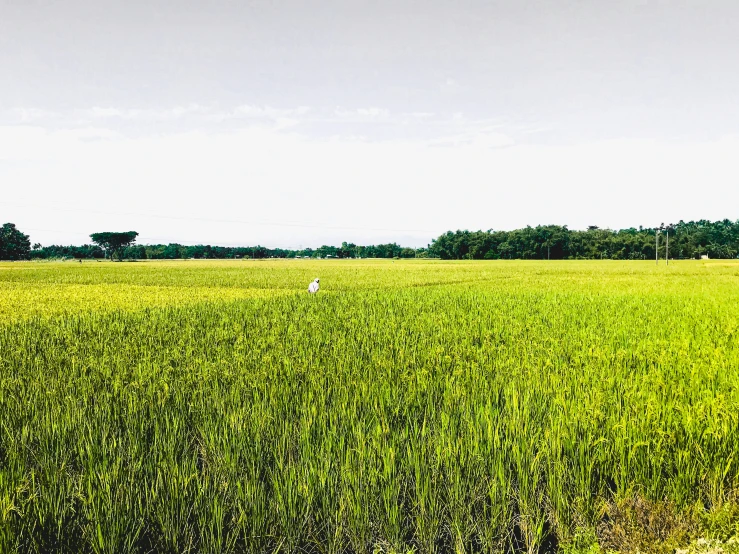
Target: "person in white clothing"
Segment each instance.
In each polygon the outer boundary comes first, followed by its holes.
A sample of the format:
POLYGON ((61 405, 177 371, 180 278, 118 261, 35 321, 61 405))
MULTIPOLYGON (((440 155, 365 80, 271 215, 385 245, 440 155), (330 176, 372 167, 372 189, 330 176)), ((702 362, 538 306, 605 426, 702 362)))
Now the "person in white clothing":
POLYGON ((314 293, 318 292, 319 288, 319 278, 317 278, 312 282, 311 282, 308 288, 308 292, 310 293, 314 293))

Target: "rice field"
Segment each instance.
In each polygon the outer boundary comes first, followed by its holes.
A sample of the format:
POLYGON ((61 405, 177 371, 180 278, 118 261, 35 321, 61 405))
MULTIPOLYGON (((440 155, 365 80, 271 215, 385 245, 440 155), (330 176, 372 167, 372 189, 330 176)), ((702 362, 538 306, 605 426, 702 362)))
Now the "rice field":
POLYGON ((676 549, 700 537, 726 541, 739 530, 739 262, 688 261, 655 266, 654 262, 442 262, 434 260, 230 261, 0 263, 0 552, 165 553, 399 553, 584 551, 676 549), (310 296, 305 288, 317 276, 322 290, 310 296))

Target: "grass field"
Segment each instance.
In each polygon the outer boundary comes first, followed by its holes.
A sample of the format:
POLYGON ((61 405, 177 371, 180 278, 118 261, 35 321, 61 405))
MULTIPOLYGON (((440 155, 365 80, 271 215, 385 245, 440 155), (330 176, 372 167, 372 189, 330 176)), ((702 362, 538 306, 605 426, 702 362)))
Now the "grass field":
POLYGON ((700 537, 726 541, 739 530, 739 262, 676 262, 667 267, 645 262, 449 262, 412 260, 232 261, 0 263, 0 552, 209 552, 349 552, 648 551, 671 552, 700 537), (315 297, 304 291, 312 278, 321 277, 321 290, 315 297))

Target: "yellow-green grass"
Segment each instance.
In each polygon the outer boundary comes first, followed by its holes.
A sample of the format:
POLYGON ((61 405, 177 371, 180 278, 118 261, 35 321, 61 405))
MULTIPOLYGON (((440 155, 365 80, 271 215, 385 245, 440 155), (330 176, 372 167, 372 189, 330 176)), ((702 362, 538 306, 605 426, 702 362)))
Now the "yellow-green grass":
POLYGON ((441 262, 433 260, 231 261, 3 263, 0 272, 0 552, 251 552, 492 551, 567 546, 589 529, 597 537, 609 505, 637 496, 706 522, 712 513, 733 514, 692 532, 727 540, 739 523, 730 507, 739 488, 739 265, 732 262, 674 262, 668 267, 642 262, 441 262), (315 276, 323 288, 315 297, 304 291, 315 276))

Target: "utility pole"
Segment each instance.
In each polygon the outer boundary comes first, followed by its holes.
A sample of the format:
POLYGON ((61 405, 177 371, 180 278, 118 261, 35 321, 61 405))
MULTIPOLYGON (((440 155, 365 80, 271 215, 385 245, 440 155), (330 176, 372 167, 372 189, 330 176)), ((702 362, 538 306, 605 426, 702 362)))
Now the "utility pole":
POLYGON ((669 265, 669 229, 666 229, 666 265, 669 265))

